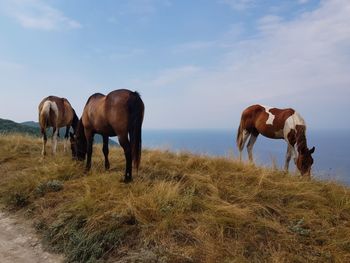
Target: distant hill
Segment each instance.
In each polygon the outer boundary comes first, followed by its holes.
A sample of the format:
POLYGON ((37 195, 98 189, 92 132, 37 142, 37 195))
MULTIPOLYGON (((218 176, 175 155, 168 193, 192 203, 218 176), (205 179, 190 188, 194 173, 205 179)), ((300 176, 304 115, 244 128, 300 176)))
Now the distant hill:
MULTIPOLYGON (((0 134, 1 132, 10 133, 16 132, 19 133, 24 133, 32 135, 39 136, 40 134, 39 127, 40 127, 38 122, 32 121, 28 121, 20 123, 12 122, 14 121, 0 119, 0 134), (3 125, 2 121, 8 122, 7 123, 3 125)), ((102 136, 100 135, 95 135, 94 140, 95 143, 102 143, 103 141, 102 136)), ((109 145, 117 146, 120 145, 113 140, 109 139, 109 145)), ((60 131, 60 137, 63 137, 65 132, 65 128, 61 128, 60 131)))
POLYGON ((0 133, 20 133, 27 134, 35 136, 39 136, 40 134, 39 128, 37 127, 20 124, 10 120, 2 119, 0 117, 0 133))
POLYGON ((32 127, 39 128, 40 126, 38 122, 32 121, 28 121, 24 122, 21 122, 20 124, 32 127))

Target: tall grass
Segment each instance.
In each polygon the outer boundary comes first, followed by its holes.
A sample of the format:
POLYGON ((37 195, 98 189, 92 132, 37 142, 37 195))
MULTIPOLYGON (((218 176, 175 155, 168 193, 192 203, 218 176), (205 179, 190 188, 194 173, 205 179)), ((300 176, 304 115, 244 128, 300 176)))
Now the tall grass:
POLYGON ((311 180, 272 169, 267 169, 225 158, 213 158, 183 153, 177 154, 165 151, 143 150, 141 168, 131 185, 122 183, 124 168, 124 155, 120 149, 112 148, 110 152, 111 170, 105 172, 101 145, 94 148, 92 171, 84 175, 82 165, 71 160, 70 154, 63 155, 61 148, 57 156, 40 157, 41 143, 39 139, 17 135, 0 136, 0 199, 7 208, 24 212, 27 217, 33 220, 45 243, 50 249, 65 253, 68 262, 95 262, 101 260, 110 260, 114 262, 350 262, 350 189, 340 184, 311 180))

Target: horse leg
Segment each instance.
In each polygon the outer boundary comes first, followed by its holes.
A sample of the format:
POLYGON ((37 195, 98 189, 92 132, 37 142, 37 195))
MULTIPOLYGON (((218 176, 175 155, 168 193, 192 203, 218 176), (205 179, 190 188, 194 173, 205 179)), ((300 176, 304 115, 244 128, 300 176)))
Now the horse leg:
POLYGON ((246 129, 243 129, 241 136, 241 138, 240 142, 238 146, 239 150, 239 160, 242 161, 242 152, 246 143, 247 139, 249 138, 250 134, 246 129))
POLYGON ((91 168, 91 162, 93 147, 93 138, 94 134, 85 130, 85 134, 87 142, 87 156, 86 171, 89 171, 91 168))
POLYGON ((288 146, 286 154, 285 164, 284 168, 286 172, 287 171, 289 170, 289 164, 292 156, 293 150, 293 146, 289 144, 288 145, 288 146))
POLYGON ((55 127, 53 127, 52 143, 52 154, 55 155, 57 150, 57 137, 58 131, 59 129, 55 127))
POLYGON ((66 128, 66 130, 64 138, 64 153, 68 152, 67 151, 67 145, 69 137, 69 135, 70 125, 67 125, 66 128))
POLYGON ((132 181, 132 163, 131 146, 127 135, 123 135, 125 136, 118 136, 118 139, 120 144, 124 151, 126 161, 126 165, 124 182, 126 183, 132 181))
POLYGON ((260 133, 254 132, 252 132, 248 143, 247 145, 247 149, 250 163, 251 162, 255 162, 253 160, 253 152, 252 154, 253 147, 259 134, 260 133))
POLYGON ((105 159, 105 168, 107 171, 110 167, 110 164, 108 158, 109 151, 108 142, 109 137, 107 136, 103 136, 103 152, 105 159))
POLYGON ((43 141, 42 154, 44 157, 46 154, 46 147, 47 139, 46 130, 45 128, 41 128, 41 133, 43 137, 42 138, 43 141))
POLYGON ((292 154, 294 157, 293 156, 294 160, 295 165, 296 165, 297 159, 297 150, 296 152, 295 147, 292 147, 292 154))

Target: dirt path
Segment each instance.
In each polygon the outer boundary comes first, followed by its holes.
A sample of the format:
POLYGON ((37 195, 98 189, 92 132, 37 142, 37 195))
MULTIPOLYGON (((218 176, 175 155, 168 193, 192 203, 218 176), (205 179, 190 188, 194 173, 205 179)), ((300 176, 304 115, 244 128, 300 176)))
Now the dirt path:
POLYGON ((8 215, 0 211, 0 262, 3 263, 59 263, 63 262, 63 257, 59 255, 51 254, 44 251, 40 243, 39 238, 35 234, 35 232, 33 228, 29 226, 29 224, 20 220, 13 216, 8 215))

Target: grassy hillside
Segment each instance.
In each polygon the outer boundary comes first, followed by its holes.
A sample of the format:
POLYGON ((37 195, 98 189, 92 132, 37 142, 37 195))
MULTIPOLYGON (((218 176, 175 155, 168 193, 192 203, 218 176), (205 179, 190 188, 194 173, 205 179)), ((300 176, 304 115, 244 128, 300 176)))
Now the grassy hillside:
POLYGON ((305 179, 278 171, 265 169, 223 158, 213 158, 144 149, 139 174, 135 175, 133 184, 125 184, 119 181, 123 178, 124 158, 120 148, 112 148, 110 152, 112 171, 104 172, 101 146, 95 147, 92 171, 84 175, 82 165, 72 161, 69 155, 48 156, 43 160, 40 155, 41 146, 40 140, 16 135, 0 136, 0 200, 8 209, 19 210, 34 222, 37 229, 42 235, 45 244, 53 250, 65 253, 69 262, 94 262, 98 260, 110 260, 114 262, 350 262, 350 189, 342 185, 305 179))

